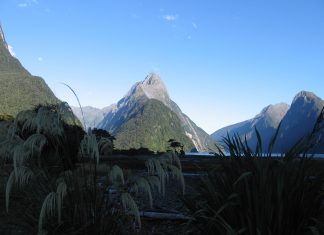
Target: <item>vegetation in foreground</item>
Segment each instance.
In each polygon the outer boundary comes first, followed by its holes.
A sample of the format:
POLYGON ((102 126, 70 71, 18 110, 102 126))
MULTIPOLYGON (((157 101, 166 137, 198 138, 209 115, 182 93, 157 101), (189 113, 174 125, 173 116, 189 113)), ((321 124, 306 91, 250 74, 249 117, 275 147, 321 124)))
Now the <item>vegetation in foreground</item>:
MULTIPOLYGON (((141 222, 137 200, 139 196, 147 198, 148 204, 153 205, 153 192, 165 193, 168 180, 173 176, 180 182, 184 191, 184 179, 182 174, 180 161, 176 155, 170 154, 150 159, 146 162, 147 172, 140 176, 124 174, 123 170, 117 165, 106 167, 104 176, 98 173, 99 154, 108 154, 112 152, 114 138, 108 133, 98 130, 89 130, 86 134, 74 120, 68 106, 64 103, 59 105, 39 106, 32 110, 19 113, 15 119, 4 117, 0 123, 2 131, 7 128, 8 132, 0 131, 0 143, 1 169, 10 169, 5 188, 5 205, 8 212, 14 207, 16 211, 20 211, 19 218, 13 218, 32 234, 119 234, 140 231, 141 222)), ((237 137, 224 139, 232 156, 227 157, 221 152, 214 164, 210 168, 206 177, 202 177, 199 185, 195 187, 194 194, 188 194, 182 199, 189 212, 190 220, 186 232, 197 234, 253 234, 257 235, 284 234, 324 234, 324 176, 323 165, 313 158, 296 156, 313 147, 313 137, 318 137, 318 130, 323 128, 323 112, 308 140, 302 139, 282 158, 272 158, 271 153, 278 131, 271 141, 270 150, 266 157, 262 150, 262 142, 257 130, 258 144, 253 152, 246 143, 237 137)), ((181 151, 183 145, 171 138, 168 144, 177 151, 181 151)))
POLYGON ((6 181, 5 196, 6 209, 9 213, 11 205, 16 203, 17 195, 21 203, 20 218, 31 234, 121 234, 142 227, 136 199, 139 194, 147 195, 148 201, 152 206, 152 192, 157 191, 164 194, 167 181, 173 177, 177 177, 184 191, 184 183, 179 159, 173 154, 168 154, 158 159, 150 159, 146 162, 147 170, 146 175, 127 177, 117 165, 107 167, 105 177, 100 177, 98 173, 99 152, 112 148, 112 140, 103 133, 92 132, 84 133, 78 125, 71 123, 74 119, 68 118, 72 113, 67 104, 63 103, 58 105, 40 106, 33 110, 20 112, 13 121, 5 122, 8 133, 2 133, 0 137, 1 141, 0 152, 3 168, 13 168, 6 181))
POLYGON ((312 133, 306 138, 301 139, 284 157, 272 157, 271 152, 277 137, 278 130, 270 142, 268 155, 262 152, 262 141, 256 129, 258 140, 256 150, 252 151, 248 144, 237 136, 224 138, 231 157, 227 157, 221 152, 217 162, 208 172, 207 176, 202 178, 195 195, 186 195, 183 200, 193 217, 189 224, 192 233, 211 234, 277 235, 286 234, 284 235, 324 234, 324 169, 323 164, 311 157, 299 156, 314 147, 314 138, 323 127, 324 120, 322 111, 312 133))

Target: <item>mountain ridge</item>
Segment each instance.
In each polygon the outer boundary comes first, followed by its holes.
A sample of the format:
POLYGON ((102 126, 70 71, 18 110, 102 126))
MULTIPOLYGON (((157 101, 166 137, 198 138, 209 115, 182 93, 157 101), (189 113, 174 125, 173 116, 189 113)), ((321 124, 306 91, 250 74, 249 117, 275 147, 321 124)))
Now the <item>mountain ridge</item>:
MULTIPOLYGON (((262 140, 263 147, 267 147, 271 138, 281 122, 277 139, 273 148, 273 152, 283 153, 292 148, 298 141, 306 138, 312 131, 318 117, 324 106, 324 101, 312 92, 304 91, 300 91, 294 97, 290 106, 283 103, 277 105, 277 109, 271 109, 275 106, 267 106, 257 115, 254 118, 241 122, 224 127, 214 132, 211 136, 216 140, 221 141, 222 137, 226 137, 228 132, 230 137, 237 133, 243 141, 246 135, 247 136, 247 140, 250 147, 255 147, 257 139, 255 137, 254 127, 256 127, 260 133, 262 140), (268 129, 258 127, 257 123, 261 120, 268 124, 268 129), (254 134, 254 140, 250 139, 254 134)), ((312 151, 318 153, 324 153, 324 139, 320 136, 324 136, 323 126, 316 138, 318 138, 319 143, 312 151)), ((269 149, 264 149, 262 150, 266 151, 269 149)))
MULTIPOLYGON (((275 133, 276 129, 278 128, 279 124, 283 117, 289 109, 289 105, 284 103, 277 103, 279 104, 269 105, 262 109, 261 112, 251 119, 234 124, 224 127, 214 132, 211 136, 217 141, 222 141, 222 137, 227 137, 227 133, 230 137, 236 134, 243 140, 246 138, 249 145, 254 150, 257 142, 257 137, 255 131, 256 127, 262 136, 263 146, 268 146, 270 142, 271 138, 275 133)), ((265 149, 266 152, 269 149, 265 149)))
POLYGON ((102 108, 102 109, 91 106, 83 106, 81 111, 80 107, 71 106, 71 108, 75 116, 80 120, 82 124, 85 129, 89 128, 94 128, 100 123, 107 113, 116 108, 116 104, 112 104, 112 105, 102 108), (83 116, 82 114, 83 111, 83 116))

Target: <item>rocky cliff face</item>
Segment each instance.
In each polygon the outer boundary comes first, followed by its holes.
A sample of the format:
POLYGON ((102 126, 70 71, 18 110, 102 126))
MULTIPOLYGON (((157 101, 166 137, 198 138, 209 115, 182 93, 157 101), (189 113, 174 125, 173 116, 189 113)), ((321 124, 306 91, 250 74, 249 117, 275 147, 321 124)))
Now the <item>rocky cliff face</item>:
POLYGON ((113 133, 118 133, 119 129, 133 116, 137 116, 134 112, 134 107, 138 107, 138 105, 144 105, 149 100, 157 100, 162 103, 176 115, 180 122, 180 126, 185 134, 192 142, 195 148, 199 151, 216 151, 215 143, 208 134, 194 124, 190 119, 190 118, 183 114, 181 110, 176 103, 171 100, 164 84, 157 74, 152 73, 146 77, 144 81, 136 83, 124 97, 118 102, 115 110, 108 113, 101 123, 99 123, 97 127, 105 129, 113 133))
POLYGON ((268 146, 270 142, 271 137, 274 135, 277 128, 280 122, 287 112, 290 106, 284 103, 280 103, 275 105, 270 105, 266 107, 257 115, 253 118, 249 120, 239 123, 225 127, 213 133, 212 136, 215 140, 220 141, 222 140, 222 138, 227 136, 227 133, 230 137, 237 133, 243 140, 246 138, 250 147, 253 149, 255 148, 257 141, 257 137, 255 132, 255 128, 257 129, 262 137, 264 151, 268 150, 268 146))
POLYGON ((171 105, 171 100, 169 96, 168 92, 163 82, 157 74, 152 73, 147 76, 145 80, 138 84, 138 85, 148 99, 155 99, 160 101, 169 108, 171 105))

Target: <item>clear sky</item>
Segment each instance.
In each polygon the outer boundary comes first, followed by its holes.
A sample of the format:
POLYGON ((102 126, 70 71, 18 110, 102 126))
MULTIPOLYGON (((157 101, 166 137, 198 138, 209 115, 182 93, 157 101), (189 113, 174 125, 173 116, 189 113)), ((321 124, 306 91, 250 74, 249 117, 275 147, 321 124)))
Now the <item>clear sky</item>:
POLYGON ((265 106, 281 102, 290 103, 297 92, 304 90, 311 91, 324 99, 324 0, 318 0, 181 0, 12 0, 0 0, 0 17, 8 42, 16 56, 32 74, 42 76, 57 96, 73 105, 77 104, 75 98, 61 82, 69 84, 77 93, 82 104, 98 107, 104 107, 116 102, 126 93, 135 82, 143 80, 148 73, 155 72, 160 75, 167 87, 171 97, 196 124, 210 133, 226 125, 252 118, 265 106))

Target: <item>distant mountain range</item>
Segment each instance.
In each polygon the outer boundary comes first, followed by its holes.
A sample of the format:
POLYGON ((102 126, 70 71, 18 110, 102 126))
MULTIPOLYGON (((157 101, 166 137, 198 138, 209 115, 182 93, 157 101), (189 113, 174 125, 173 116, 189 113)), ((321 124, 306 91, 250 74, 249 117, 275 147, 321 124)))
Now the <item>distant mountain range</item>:
MULTIPOLYGON (((284 103, 268 106, 252 119, 222 128, 210 136, 184 114, 175 102, 171 100, 164 84, 157 74, 150 74, 144 81, 136 83, 124 97, 117 103, 102 109, 90 107, 83 107, 83 117, 80 108, 72 107, 74 113, 86 127, 98 127, 109 131, 117 138, 115 143, 117 148, 123 149, 144 147, 153 150, 163 151, 168 149, 168 139, 174 139, 182 143, 186 151, 194 150, 201 151, 217 151, 216 142, 220 142, 225 135, 233 136, 236 132, 241 138, 245 138, 253 149, 257 140, 254 129, 257 128, 262 136, 264 151, 266 151, 270 140, 281 122, 278 138, 273 151, 278 152, 288 151, 294 144, 312 132, 315 123, 324 105, 324 101, 313 93, 304 91, 297 94, 290 106, 284 103)), ((15 116, 19 111, 30 109, 40 104, 52 104, 60 102, 53 93, 42 78, 31 75, 11 53, 0 25, 0 113, 15 116)), ((312 152, 324 153, 324 132, 323 127, 314 137, 318 145, 312 152)))
POLYGON ((222 137, 226 137, 227 135, 232 136, 237 133, 242 139, 246 138, 250 146, 254 149, 257 142, 257 138, 255 130, 256 127, 261 134, 264 146, 268 146, 271 138, 274 134, 280 122, 288 110, 290 105, 283 103, 274 105, 270 105, 266 107, 257 115, 253 118, 236 124, 225 127, 215 132, 211 136, 216 140, 221 141, 222 137))
POLYGON ((17 59, 10 54, 6 40, 0 24, 0 114, 5 114, 14 116, 20 111, 32 108, 36 105, 41 104, 50 104, 57 103, 58 100, 42 78, 31 75, 21 64, 17 59))
POLYGON ((71 108, 74 114, 78 117, 85 129, 89 128, 94 128, 103 120, 107 113, 108 113, 116 108, 116 105, 112 105, 101 109, 89 106, 86 106, 82 107, 82 110, 78 107, 71 106, 71 108), (82 116, 82 112, 83 110, 83 114, 82 116))
MULTIPOLYGON (((163 83, 157 75, 151 74, 142 82, 136 83, 128 93, 116 105, 112 105, 103 109, 99 109, 91 107, 83 107, 83 116, 80 109, 76 107, 72 107, 74 113, 86 127, 96 127, 106 129, 116 136, 116 147, 121 149, 145 147, 150 149, 163 151, 167 149, 169 144, 168 139, 174 139, 180 142, 184 145, 185 150, 197 149, 199 151, 216 151, 215 143, 210 136, 192 122, 169 97, 168 93, 163 83)), ((40 104, 52 104, 60 102, 53 93, 42 78, 31 75, 21 64, 16 58, 11 55, 2 28, 0 28, 0 113, 15 116, 19 111, 31 109, 40 104)))
MULTIPOLYGON (((311 133, 318 117, 324 105, 324 101, 311 92, 301 91, 295 97, 290 106, 284 103, 268 106, 262 110, 260 114, 249 120, 245 121, 219 129, 211 135, 214 140, 221 142, 223 138, 227 136, 227 133, 231 138, 235 133, 242 139, 247 141, 249 145, 252 149, 255 149, 257 139, 255 129, 256 127, 262 138, 263 151, 268 151, 268 147, 271 138, 275 133, 280 121, 281 123, 276 143, 274 146, 273 152, 282 153, 287 151, 294 146, 294 144, 311 133)), ((324 153, 324 144, 323 140, 324 136, 324 128, 316 136, 318 142, 317 147, 312 150, 313 152, 320 153, 324 153)))

